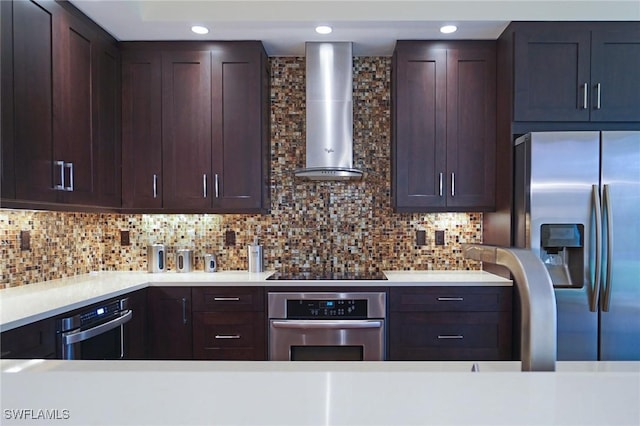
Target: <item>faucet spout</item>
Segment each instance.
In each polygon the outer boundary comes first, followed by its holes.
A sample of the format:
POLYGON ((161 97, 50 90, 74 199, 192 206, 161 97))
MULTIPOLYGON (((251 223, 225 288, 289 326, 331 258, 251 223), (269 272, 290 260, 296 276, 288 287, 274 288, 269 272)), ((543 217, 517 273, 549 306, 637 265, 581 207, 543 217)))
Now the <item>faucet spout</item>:
POLYGON ((463 255, 470 259, 505 266, 512 274, 519 293, 521 305, 521 341, 522 371, 555 371, 555 367, 557 355, 557 324, 556 301, 552 282, 547 270, 542 262, 532 251, 525 249, 510 248, 478 244, 463 244, 463 255))

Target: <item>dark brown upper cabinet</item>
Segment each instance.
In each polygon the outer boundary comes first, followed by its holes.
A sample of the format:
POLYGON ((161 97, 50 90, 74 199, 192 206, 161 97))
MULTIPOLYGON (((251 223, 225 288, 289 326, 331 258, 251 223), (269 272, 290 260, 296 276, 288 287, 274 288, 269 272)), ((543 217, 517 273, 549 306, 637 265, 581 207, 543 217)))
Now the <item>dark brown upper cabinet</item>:
POLYGON ((88 25, 78 18, 69 14, 63 14, 60 24, 59 33, 56 37, 58 43, 54 50, 54 116, 65 117, 65 120, 54 120, 54 138, 56 145, 54 152, 54 179, 56 187, 61 186, 61 200, 74 204, 93 204, 97 198, 97 173, 94 160, 96 156, 92 126, 93 110, 92 95, 93 65, 92 56, 93 42, 91 30, 88 25), (60 178, 55 180, 59 173, 60 178))
POLYGON ((461 211, 485 211, 494 209, 495 186, 496 80, 496 50, 494 42, 451 42, 399 41, 394 52, 392 71, 392 202, 396 212, 461 211))
MULTIPOLYGON (((15 59, 13 52, 13 8, 10 2, 0 2, 0 49, 2 56, 0 63, 0 92, 1 96, 0 104, 0 154, 2 159, 0 169, 0 205, 4 205, 1 199, 15 199, 15 170, 13 122, 14 118, 13 100, 14 96, 13 77, 13 63, 15 59)), ((50 22, 50 14, 45 23, 50 22)), ((46 128, 46 120, 42 125, 46 128)))
POLYGON ((122 55, 122 179, 122 208, 137 208, 158 209, 162 207, 162 96, 161 51, 123 50, 122 55))
POLYGON ((3 74, 2 117, 3 174, 2 197, 34 201, 53 202, 57 201, 58 193, 54 189, 54 174, 53 154, 54 150, 53 127, 53 83, 52 70, 54 61, 52 49, 55 25, 55 16, 60 13, 57 5, 53 3, 40 4, 30 1, 1 2, 3 23, 2 28, 2 70, 3 74))
POLYGON ((269 64, 261 45, 233 43, 221 45, 212 55, 213 99, 213 151, 212 176, 213 182, 212 205, 214 209, 224 212, 258 212, 268 210, 270 198, 269 171, 270 151, 269 64))
POLYGON ((151 212, 189 212, 256 213, 269 209, 269 73, 267 57, 260 42, 133 42, 123 44, 123 208, 151 212))
POLYGON ((2 98, 3 124, 3 178, 9 174, 10 189, 3 181, 3 206, 66 209, 68 205, 120 207, 120 88, 119 84, 120 66, 119 52, 116 41, 67 2, 45 1, 3 2, 3 88, 9 95, 2 98))
POLYGON ((162 53, 162 103, 163 195, 164 208, 205 209, 211 207, 212 181, 211 171, 212 149, 212 126, 211 53, 207 51, 173 51, 162 53))
POLYGON ((640 121, 640 65, 640 26, 636 23, 521 23, 513 24, 514 34, 514 121, 565 122, 626 122, 640 121))
POLYGON ((97 175, 98 205, 114 207, 120 207, 122 200, 122 183, 121 100, 121 58, 119 49, 115 44, 103 38, 98 40, 93 51, 94 59, 94 94, 92 98, 93 106, 93 129, 97 155, 94 159, 97 175))

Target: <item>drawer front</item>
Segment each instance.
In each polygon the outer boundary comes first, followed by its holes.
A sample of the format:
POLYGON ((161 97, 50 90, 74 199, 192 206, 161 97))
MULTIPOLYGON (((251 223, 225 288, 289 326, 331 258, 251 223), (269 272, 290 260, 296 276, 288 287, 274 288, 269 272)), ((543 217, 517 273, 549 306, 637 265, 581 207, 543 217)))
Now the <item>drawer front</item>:
POLYGON ((265 349, 266 345, 265 320, 263 312, 194 312, 193 317, 193 353, 195 359, 223 359, 262 360, 266 358, 265 349))
POLYGON ((193 311, 264 311, 264 292, 263 288, 251 287, 195 287, 192 289, 193 305, 193 311))
POLYGON ((40 358, 55 358, 56 354, 56 343, 55 339, 56 335, 55 322, 52 318, 40 321, 2 333, 0 347, 2 355, 1 358, 27 359, 40 358))
POLYGON ((390 358, 397 360, 511 360, 511 316, 509 312, 497 312, 451 313, 402 313, 390 315, 390 358))
POLYGON ((478 312, 511 311, 512 287, 398 287, 390 289, 390 310, 402 312, 478 312))

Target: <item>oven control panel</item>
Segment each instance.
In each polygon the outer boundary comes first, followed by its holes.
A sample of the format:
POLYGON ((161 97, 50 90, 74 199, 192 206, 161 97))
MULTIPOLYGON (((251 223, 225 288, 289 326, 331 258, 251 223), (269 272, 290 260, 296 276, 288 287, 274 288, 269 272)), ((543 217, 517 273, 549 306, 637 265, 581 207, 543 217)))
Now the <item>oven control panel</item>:
POLYGON ((351 319, 363 319, 367 318, 368 310, 368 300, 350 299, 310 300, 312 299, 301 299, 299 300, 287 300, 287 319, 327 319, 331 318, 338 319, 346 318, 351 319))

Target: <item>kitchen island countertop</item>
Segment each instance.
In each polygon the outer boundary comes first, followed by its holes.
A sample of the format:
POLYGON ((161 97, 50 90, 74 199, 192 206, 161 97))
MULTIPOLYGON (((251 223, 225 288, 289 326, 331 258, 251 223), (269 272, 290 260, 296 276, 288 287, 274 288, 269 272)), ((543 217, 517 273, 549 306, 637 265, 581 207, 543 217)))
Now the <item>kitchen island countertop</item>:
MULTIPOLYGON (((266 279, 274 272, 251 273, 244 271, 223 271, 212 273, 199 272, 183 273, 170 272, 160 273, 140 272, 94 272, 77 276, 31 284, 0 290, 0 331, 6 331, 114 297, 151 286, 223 286, 310 287, 337 285, 337 281, 306 280, 300 281, 271 281, 266 279)), ((340 285, 347 285, 351 287, 392 286, 431 286, 436 285, 459 286, 477 285, 488 286, 512 286, 512 281, 484 271, 385 271, 388 280, 362 280, 340 281, 340 285)))
POLYGON ((117 361, 1 360, 3 424, 45 424, 34 416, 56 415, 63 419, 55 422, 67 425, 237 425, 497 425, 636 425, 640 423, 640 362, 558 362, 556 372, 520 372, 520 362, 478 362, 479 372, 471 372, 471 362, 266 362, 194 361, 117 361))

